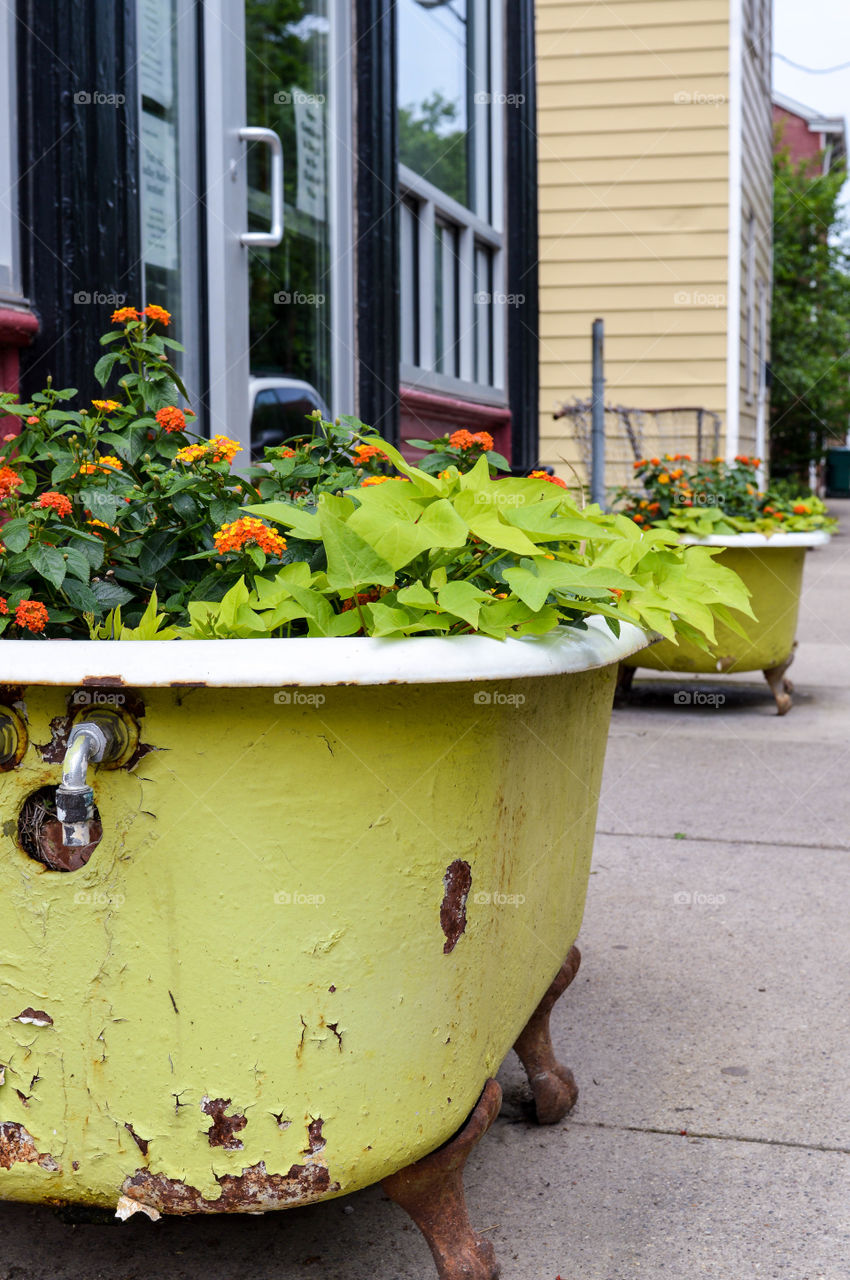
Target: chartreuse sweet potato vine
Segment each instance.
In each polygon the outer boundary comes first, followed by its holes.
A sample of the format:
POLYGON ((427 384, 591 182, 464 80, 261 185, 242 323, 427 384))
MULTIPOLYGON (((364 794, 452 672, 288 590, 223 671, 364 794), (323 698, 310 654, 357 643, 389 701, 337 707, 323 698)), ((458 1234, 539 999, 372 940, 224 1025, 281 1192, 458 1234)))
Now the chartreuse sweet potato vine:
POLYGON ((746 588, 732 571, 716 563, 713 550, 701 547, 681 548, 670 531, 641 532, 629 519, 590 508, 580 512, 566 493, 543 478, 492 478, 485 455, 465 474, 452 466, 436 477, 408 464, 396 450, 381 440, 378 445, 400 473, 338 495, 321 493, 314 510, 283 501, 250 505, 247 518, 275 524, 303 550, 301 557, 267 575, 255 577, 251 588, 241 579, 219 602, 189 602, 190 626, 176 628, 176 635, 197 638, 308 635, 317 637, 362 634, 383 637, 478 633, 495 638, 545 634, 565 624, 581 627, 588 614, 603 614, 614 632, 624 618, 673 640, 680 634, 703 646, 714 639, 715 617, 738 629, 730 609, 751 615, 746 588))

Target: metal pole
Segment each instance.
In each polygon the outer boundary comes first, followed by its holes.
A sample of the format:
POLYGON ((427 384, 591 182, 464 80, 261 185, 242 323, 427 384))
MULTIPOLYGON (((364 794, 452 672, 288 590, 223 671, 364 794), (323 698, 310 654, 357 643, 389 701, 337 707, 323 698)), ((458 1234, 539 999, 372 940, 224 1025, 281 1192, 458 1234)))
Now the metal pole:
POLYGON ((604 323, 602 319, 595 319, 592 326, 592 386, 591 409, 591 501, 604 508, 606 498, 605 479, 604 356, 604 323))

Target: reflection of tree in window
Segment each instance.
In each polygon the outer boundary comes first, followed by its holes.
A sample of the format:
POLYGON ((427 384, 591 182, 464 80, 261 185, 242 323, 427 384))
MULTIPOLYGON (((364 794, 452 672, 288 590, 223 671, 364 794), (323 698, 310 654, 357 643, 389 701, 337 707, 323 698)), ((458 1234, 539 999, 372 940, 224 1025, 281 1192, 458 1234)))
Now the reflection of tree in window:
MULTIPOLYGON (((328 399, 330 390, 330 266, 327 203, 320 217, 299 207, 297 104, 294 97, 315 98, 321 122, 320 132, 325 135, 328 87, 328 35, 327 0, 246 0, 247 94, 249 123, 272 127, 281 137, 284 158, 285 235, 280 247, 250 251, 250 335, 252 368, 306 379, 328 399)), ((269 154, 265 146, 250 147, 248 163, 249 229, 263 230, 268 226, 269 154)), ((322 192, 327 192, 327 148, 325 144, 321 180, 322 192)))
POLYGON ((467 202, 466 128, 451 128, 459 116, 459 104, 447 100, 438 90, 419 105, 400 106, 398 114, 399 150, 401 162, 464 206, 467 202))

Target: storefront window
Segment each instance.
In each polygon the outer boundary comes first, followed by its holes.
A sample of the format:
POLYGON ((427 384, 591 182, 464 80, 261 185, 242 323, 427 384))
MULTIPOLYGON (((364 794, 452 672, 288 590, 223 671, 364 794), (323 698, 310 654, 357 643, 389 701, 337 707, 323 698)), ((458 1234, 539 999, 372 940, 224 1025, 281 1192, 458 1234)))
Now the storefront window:
POLYGON ((500 0, 398 0, 398 121, 401 195, 401 294, 402 380, 409 384, 499 400, 504 384, 503 250, 500 163, 505 102, 501 53, 502 29, 500 0))

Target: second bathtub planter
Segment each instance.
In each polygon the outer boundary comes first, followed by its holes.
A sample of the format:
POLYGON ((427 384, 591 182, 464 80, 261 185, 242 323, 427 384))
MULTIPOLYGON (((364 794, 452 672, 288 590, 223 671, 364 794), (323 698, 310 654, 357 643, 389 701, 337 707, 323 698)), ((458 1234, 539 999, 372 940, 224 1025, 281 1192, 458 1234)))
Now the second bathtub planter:
POLYGON ((720 459, 694 465, 686 455, 668 455, 635 463, 637 489, 620 491, 625 513, 642 528, 668 528, 686 545, 717 548, 721 563, 738 574, 750 593, 751 617, 737 617, 733 627, 720 621, 710 646, 700 648, 685 641, 675 646, 664 641, 624 661, 619 680, 620 693, 627 693, 636 669, 718 675, 751 671, 763 671, 781 716, 791 709, 793 688, 786 674, 793 659, 806 551, 825 545, 835 524, 818 498, 786 499, 758 487, 759 459, 740 455, 731 465, 720 459))
POLYGON ((10 980, 0 993, 0 1198, 111 1207, 120 1214, 263 1212, 342 1195, 378 1181, 424 1230, 442 1280, 491 1280, 497 1272, 492 1246, 469 1225, 460 1181, 465 1157, 499 1111, 496 1071, 513 1044, 527 1069, 540 1122, 559 1120, 575 1102, 576 1084, 551 1051, 548 1012, 574 974, 616 666, 660 633, 694 642, 748 607, 741 583, 705 548, 672 547, 669 533, 642 534, 625 517, 580 510, 548 479, 492 479, 481 438, 474 467, 433 476, 410 466, 384 441, 354 442, 340 489, 266 497, 252 475, 249 509, 217 529, 210 505, 243 485, 211 446, 197 445, 200 478, 186 476, 185 536, 201 540, 190 585, 225 577, 224 590, 200 597, 149 556, 144 589, 112 527, 142 528, 143 503, 154 516, 141 543, 162 549, 156 491, 173 483, 114 430, 105 446, 92 433, 66 482, 40 460, 5 473, 17 531, 0 579, 7 628, 0 646, 0 931, 10 980), (98 608, 82 609, 43 573, 59 562, 29 548, 78 549, 94 490, 111 494, 126 489, 103 536, 98 583, 126 583, 121 602, 90 586, 98 608), (74 502, 80 465, 86 467, 86 499, 74 502))

